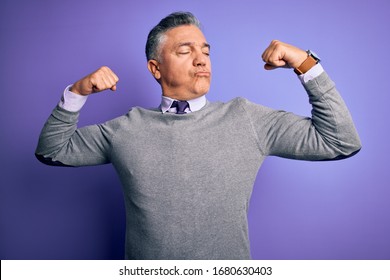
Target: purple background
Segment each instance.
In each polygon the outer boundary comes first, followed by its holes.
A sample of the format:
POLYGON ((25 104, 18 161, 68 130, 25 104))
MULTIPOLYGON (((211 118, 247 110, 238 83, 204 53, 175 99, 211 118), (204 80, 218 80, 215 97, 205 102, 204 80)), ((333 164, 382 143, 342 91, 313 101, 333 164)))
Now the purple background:
POLYGON ((173 11, 188 10, 196 14, 204 25, 204 32, 212 46, 213 81, 208 99, 226 101, 237 96, 243 96, 257 103, 306 115, 311 114, 307 98, 297 78, 289 70, 263 71, 260 56, 271 40, 276 39, 316 51, 323 58, 323 66, 335 81, 351 111, 362 140, 363 148, 358 155, 345 161, 316 163, 268 158, 261 169, 253 191, 249 214, 251 247, 253 259, 390 259, 390 249, 389 126, 387 118, 389 103, 389 1, 308 1, 160 1, 91 1, 86 0, 58 1, 44 1, 2 0, 0 6, 1 127, 0 196, 0 259, 122 259, 124 254, 125 211, 120 183, 111 165, 81 168, 58 168, 45 166, 35 159, 34 151, 41 128, 66 86, 103 65, 111 67, 121 79, 116 93, 107 92, 91 97, 83 110, 80 125, 102 122, 125 113, 132 106, 156 107, 160 99, 160 88, 147 71, 144 49, 147 33, 161 18, 173 11))

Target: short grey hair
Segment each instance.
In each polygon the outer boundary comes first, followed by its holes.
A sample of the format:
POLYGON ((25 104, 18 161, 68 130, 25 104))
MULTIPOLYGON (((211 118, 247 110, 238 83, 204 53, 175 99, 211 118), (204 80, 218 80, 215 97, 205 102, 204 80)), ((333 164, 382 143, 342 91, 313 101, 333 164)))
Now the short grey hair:
POLYGON ((146 44, 145 51, 147 60, 155 59, 153 60, 159 60, 159 49, 160 45, 164 40, 164 36, 166 32, 176 27, 187 25, 194 25, 200 29, 201 27, 200 21, 190 12, 174 12, 169 15, 161 20, 149 33, 146 44))

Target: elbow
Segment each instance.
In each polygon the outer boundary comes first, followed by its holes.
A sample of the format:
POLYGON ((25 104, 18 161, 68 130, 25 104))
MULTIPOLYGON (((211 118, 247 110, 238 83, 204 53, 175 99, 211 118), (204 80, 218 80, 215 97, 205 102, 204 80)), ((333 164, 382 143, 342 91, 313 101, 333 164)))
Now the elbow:
POLYGON ((356 132, 355 138, 354 136, 352 139, 353 139, 349 144, 350 148, 348 149, 352 152, 350 152, 350 156, 356 155, 361 149, 362 148, 362 144, 360 139, 356 132))
POLYGON ((51 165, 50 162, 52 161, 51 158, 47 158, 44 156, 37 153, 35 153, 35 156, 38 161, 42 163, 47 165, 51 165))
POLYGON ((359 138, 357 138, 353 140, 355 141, 350 141, 349 143, 345 143, 339 154, 333 159, 335 160, 339 160, 349 158, 355 155, 361 151, 362 145, 359 138))
POLYGON ((348 158, 358 154, 362 147, 362 144, 358 133, 356 129, 351 129, 346 133, 345 132, 344 137, 340 137, 338 145, 339 145, 339 149, 343 157, 344 158, 348 158))
POLYGON ((356 146, 354 150, 353 150, 343 158, 348 158, 353 156, 360 152, 361 148, 362 148, 360 144, 359 146, 356 146))
POLYGON ((59 161, 56 161, 49 157, 46 157, 37 153, 35 153, 35 157, 42 163, 46 165, 52 166, 56 166, 71 167, 71 165, 67 165, 59 161))
POLYGON ((355 144, 354 149, 355 149, 353 153, 353 154, 357 154, 362 148, 362 145, 359 139, 358 142, 355 144))
POLYGON ((361 148, 362 150, 362 146, 359 140, 359 143, 358 143, 353 146, 353 150, 348 157, 351 157, 355 155, 360 152, 361 148))

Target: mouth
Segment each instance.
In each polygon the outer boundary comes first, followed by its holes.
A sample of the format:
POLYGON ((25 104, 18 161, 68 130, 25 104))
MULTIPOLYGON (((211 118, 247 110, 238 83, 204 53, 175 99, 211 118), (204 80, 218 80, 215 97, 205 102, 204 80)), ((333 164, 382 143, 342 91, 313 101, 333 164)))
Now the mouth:
POLYGON ((195 73, 195 76, 198 77, 210 77, 211 73, 207 71, 199 71, 195 73))

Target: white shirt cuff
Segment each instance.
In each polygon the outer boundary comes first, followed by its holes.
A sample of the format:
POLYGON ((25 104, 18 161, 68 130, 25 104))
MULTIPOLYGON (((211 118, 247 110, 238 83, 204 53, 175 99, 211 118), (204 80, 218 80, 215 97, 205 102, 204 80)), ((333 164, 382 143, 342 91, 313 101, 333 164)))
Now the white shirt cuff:
POLYGON ((68 85, 70 86, 67 86, 63 93, 62 97, 58 105, 62 108, 68 111, 73 112, 79 112, 87 100, 88 96, 79 95, 74 93, 69 90, 70 89, 72 85, 68 85))
POLYGON ((302 83, 304 84, 317 77, 324 72, 324 70, 321 64, 320 65, 319 63, 314 66, 308 71, 304 74, 302 74, 298 76, 302 83))

